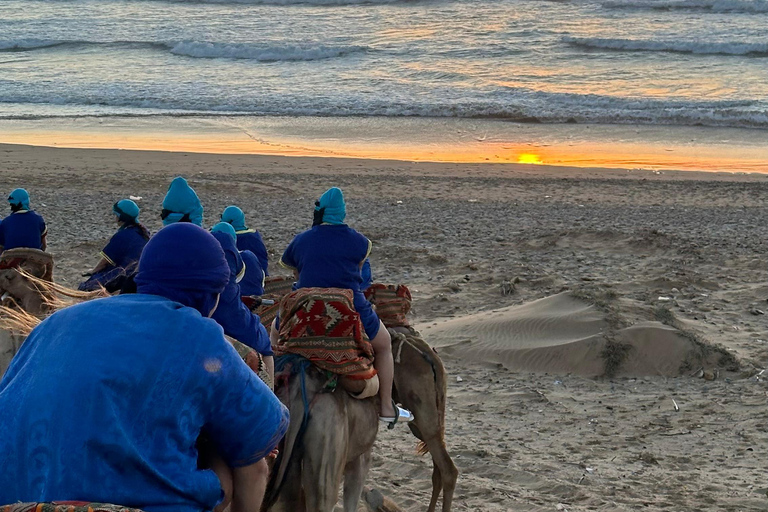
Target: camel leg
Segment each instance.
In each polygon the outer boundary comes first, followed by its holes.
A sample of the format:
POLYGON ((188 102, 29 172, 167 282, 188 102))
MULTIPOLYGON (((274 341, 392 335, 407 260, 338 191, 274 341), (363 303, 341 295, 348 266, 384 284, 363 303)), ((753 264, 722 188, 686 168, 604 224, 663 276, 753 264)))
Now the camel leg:
POLYGON ((332 512, 338 499, 338 495, 343 475, 349 440, 349 433, 345 427, 335 424, 335 419, 347 412, 327 403, 317 403, 313 411, 313 417, 306 432, 303 442, 306 447, 303 458, 301 481, 306 500, 307 512, 332 512), (328 406, 324 411, 323 406, 328 406))
POLYGON ((450 512, 451 509, 453 496, 458 476, 458 470, 449 455, 443 441, 437 438, 429 438, 425 442, 433 460, 433 493, 429 508, 429 512, 434 512, 436 506, 437 498, 442 487, 443 495, 443 512, 450 512))
POLYGON ((345 468, 343 495, 344 512, 356 512, 370 465, 371 457, 371 452, 369 451, 356 459, 348 463, 345 468))

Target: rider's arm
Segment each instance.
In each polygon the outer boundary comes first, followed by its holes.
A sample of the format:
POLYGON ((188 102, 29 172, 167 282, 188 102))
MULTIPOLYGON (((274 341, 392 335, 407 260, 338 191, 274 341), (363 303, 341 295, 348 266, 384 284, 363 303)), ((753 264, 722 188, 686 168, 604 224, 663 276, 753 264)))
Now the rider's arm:
POLYGON ((289 416, 287 410, 272 392, 244 363, 233 347, 222 339, 222 353, 216 356, 217 363, 211 366, 215 372, 212 376, 214 381, 205 429, 217 450, 228 466, 234 469, 251 465, 263 458, 275 448, 287 429, 289 416))
POLYGON ((41 232, 41 250, 45 251, 47 248, 47 227, 42 217, 39 217, 41 232))

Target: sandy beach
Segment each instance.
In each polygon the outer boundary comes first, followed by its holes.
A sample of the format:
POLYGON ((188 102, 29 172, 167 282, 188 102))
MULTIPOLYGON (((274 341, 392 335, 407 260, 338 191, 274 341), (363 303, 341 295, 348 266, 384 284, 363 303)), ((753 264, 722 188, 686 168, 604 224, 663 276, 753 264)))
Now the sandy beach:
MULTIPOLYGON (((56 280, 75 287, 114 230, 109 208, 117 199, 133 196, 142 208, 142 221, 153 231, 160 229, 160 205, 171 177, 184 175, 203 200, 206 228, 215 223, 224 207, 234 203, 244 209, 250 226, 260 230, 270 252, 272 274, 281 273, 275 264, 291 237, 311 224, 313 200, 330 186, 341 186, 348 199, 348 223, 374 241, 371 259, 375 281, 408 284, 414 297, 412 321, 443 358, 448 372, 447 445, 460 471, 454 511, 583 511, 590 510, 749 511, 768 510, 768 477, 764 471, 768 448, 768 374, 760 373, 768 364, 768 285, 766 278, 768 174, 580 168, 514 164, 440 163, 331 158, 158 152, 0 145, 0 192, 23 186, 31 192, 33 206, 47 220, 49 250, 56 256, 56 280)), ((408 511, 426 510, 431 490, 431 460, 415 454, 416 439, 405 428, 380 432, 369 483, 408 511)))

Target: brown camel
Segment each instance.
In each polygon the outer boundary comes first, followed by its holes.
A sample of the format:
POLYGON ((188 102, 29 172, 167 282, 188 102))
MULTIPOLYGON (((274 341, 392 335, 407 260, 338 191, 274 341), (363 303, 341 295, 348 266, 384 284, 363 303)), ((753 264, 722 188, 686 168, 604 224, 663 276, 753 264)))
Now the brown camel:
POLYGON ((400 326, 388 329, 392 338, 395 367, 393 397, 405 407, 413 412, 415 419, 408 424, 411 431, 422 442, 418 452, 424 454, 428 451, 433 459, 433 472, 432 477, 433 489, 428 512, 434 512, 441 490, 443 495, 442 512, 451 511, 452 500, 459 472, 447 451, 444 437, 445 433, 446 375, 443 364, 439 357, 413 328, 400 326))
POLYGON ((267 510, 294 512, 330 512, 334 509, 343 479, 343 504, 345 512, 356 512, 370 464, 372 450, 378 430, 378 397, 357 400, 340 388, 329 389, 329 378, 314 366, 304 368, 306 397, 302 396, 301 372, 292 374, 284 385, 277 387, 277 395, 290 410, 291 421, 278 462, 273 470, 265 502, 267 510), (305 412, 305 400, 309 408, 305 412))

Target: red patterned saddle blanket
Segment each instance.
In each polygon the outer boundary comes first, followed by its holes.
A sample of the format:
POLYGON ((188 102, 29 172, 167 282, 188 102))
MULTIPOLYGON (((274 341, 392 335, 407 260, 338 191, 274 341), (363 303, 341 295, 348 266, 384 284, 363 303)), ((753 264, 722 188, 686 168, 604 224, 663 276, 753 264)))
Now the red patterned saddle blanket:
POLYGON ((377 315, 387 328, 398 327, 410 327, 406 315, 410 312, 412 301, 411 293, 407 286, 403 285, 387 285, 379 283, 375 283, 363 292, 366 297, 375 307, 377 315))
POLYGON ((0 505, 0 512, 142 512, 142 510, 110 504, 76 501, 62 501, 43 503, 34 502, 26 503, 18 503, 10 505, 0 505))
POLYGON ((363 326, 359 315, 354 308, 353 294, 351 290, 332 288, 303 288, 287 294, 280 303, 280 328, 277 346, 273 347, 275 355, 294 354, 304 357, 321 369, 353 379, 368 379, 377 374, 373 366, 373 348, 365 336, 363 326))

